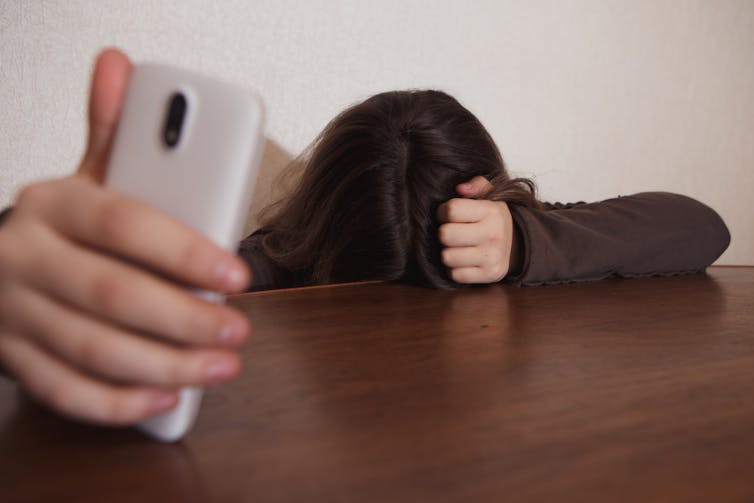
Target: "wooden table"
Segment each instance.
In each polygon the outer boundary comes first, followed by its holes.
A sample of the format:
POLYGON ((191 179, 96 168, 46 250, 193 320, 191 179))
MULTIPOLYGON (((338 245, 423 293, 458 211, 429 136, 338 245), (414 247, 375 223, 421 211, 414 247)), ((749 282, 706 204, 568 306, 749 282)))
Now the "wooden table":
POLYGON ((256 333, 244 351, 245 371, 235 383, 208 391, 196 429, 181 444, 157 444, 130 430, 112 430, 76 424, 57 417, 21 398, 11 382, 0 382, 0 501, 228 501, 754 501, 754 268, 710 268, 708 275, 632 280, 610 280, 587 284, 523 288, 497 286, 440 291, 398 285, 368 284, 282 291, 238 296, 230 301, 252 317, 256 333))

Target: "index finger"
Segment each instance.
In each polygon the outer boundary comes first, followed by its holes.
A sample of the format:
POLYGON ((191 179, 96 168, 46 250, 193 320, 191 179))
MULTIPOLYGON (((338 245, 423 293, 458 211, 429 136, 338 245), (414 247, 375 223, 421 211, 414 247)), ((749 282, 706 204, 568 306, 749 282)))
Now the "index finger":
POLYGON ((459 198, 455 198, 447 201, 439 206, 437 212, 437 217, 440 222, 469 223, 479 222, 487 216, 488 212, 488 201, 459 198))

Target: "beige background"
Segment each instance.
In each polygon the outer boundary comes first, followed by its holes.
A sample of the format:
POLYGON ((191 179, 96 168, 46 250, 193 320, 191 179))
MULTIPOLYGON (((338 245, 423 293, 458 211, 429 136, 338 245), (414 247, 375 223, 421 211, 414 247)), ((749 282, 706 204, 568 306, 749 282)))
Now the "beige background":
POLYGON ((33 180, 71 173, 83 146, 85 101, 90 62, 100 46, 118 45, 135 59, 170 62, 245 84, 263 94, 268 106, 268 147, 256 207, 269 195, 272 176, 308 143, 334 114, 349 104, 380 91, 398 88, 440 88, 452 93, 477 114, 497 140, 513 174, 534 177, 547 200, 594 200, 646 190, 668 190, 690 195, 716 208, 734 234, 732 244, 719 263, 754 264, 754 225, 750 200, 754 187, 754 1, 466 1, 213 1, 185 0, 181 2, 68 0, 64 1, 0 0, 0 205, 10 204, 18 188, 33 180))

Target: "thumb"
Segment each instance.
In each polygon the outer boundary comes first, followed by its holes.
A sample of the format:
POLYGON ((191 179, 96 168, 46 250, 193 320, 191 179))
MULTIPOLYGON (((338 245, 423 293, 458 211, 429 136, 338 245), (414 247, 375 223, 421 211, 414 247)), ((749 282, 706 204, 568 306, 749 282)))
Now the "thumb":
POLYGON ((89 131, 86 150, 78 171, 100 182, 104 175, 108 156, 119 118, 128 82, 133 66, 126 55, 116 49, 106 49, 99 54, 93 68, 89 99, 88 120, 89 131))
POLYGON ((456 189, 459 195, 466 198, 479 198, 485 196, 493 187, 491 183, 483 176, 477 176, 466 182, 458 185, 457 184, 456 189))

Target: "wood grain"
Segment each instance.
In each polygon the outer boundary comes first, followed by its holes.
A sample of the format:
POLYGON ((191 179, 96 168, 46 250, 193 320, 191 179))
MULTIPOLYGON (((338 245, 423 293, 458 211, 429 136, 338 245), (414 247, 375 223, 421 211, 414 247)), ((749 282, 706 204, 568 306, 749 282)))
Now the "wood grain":
POLYGON ((208 390, 196 429, 179 445, 160 445, 132 431, 99 428, 68 422, 23 399, 9 380, 0 382, 0 500, 11 501, 754 501, 754 268, 711 268, 708 274, 528 288, 497 286, 438 291, 401 285, 373 284, 273 292, 235 297, 230 301, 252 317, 255 334, 243 353, 245 371, 232 385, 208 390))

